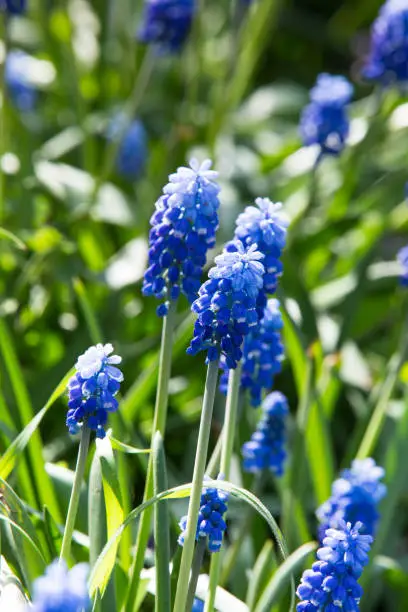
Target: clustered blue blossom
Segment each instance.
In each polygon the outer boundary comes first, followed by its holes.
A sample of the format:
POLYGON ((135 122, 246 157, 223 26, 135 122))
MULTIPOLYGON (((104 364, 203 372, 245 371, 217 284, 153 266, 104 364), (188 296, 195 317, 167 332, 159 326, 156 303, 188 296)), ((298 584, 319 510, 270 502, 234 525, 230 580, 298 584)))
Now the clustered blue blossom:
POLYGON ((259 318, 263 317, 263 310, 266 304, 266 298, 264 294, 273 294, 276 290, 278 278, 282 273, 282 264, 280 260, 283 248, 285 247, 288 221, 281 211, 282 203, 273 203, 267 198, 257 198, 255 202, 256 206, 248 206, 238 217, 236 223, 235 238, 241 241, 246 247, 256 244, 258 249, 264 256, 263 262, 265 269, 263 280, 263 290, 258 299, 258 305, 260 309, 259 318))
POLYGON ((379 14, 372 27, 371 42, 371 48, 369 56, 362 74, 369 79, 377 81, 384 85, 388 85, 395 82, 404 83, 408 82, 408 0, 388 0, 381 8, 379 14))
POLYGON ((349 130, 349 120, 346 108, 353 94, 353 87, 344 76, 334 76, 324 73, 318 76, 317 82, 310 92, 311 101, 303 110, 300 122, 300 132, 304 145, 308 146, 316 144, 320 146, 321 154, 328 154, 337 155, 343 150, 349 130))
POLYGON ((126 115, 118 113, 113 119, 108 127, 107 136, 110 140, 114 141, 120 138, 121 140, 117 154, 116 161, 116 166, 118 173, 128 180, 136 179, 142 172, 145 166, 147 155, 147 135, 146 130, 142 122, 136 119, 132 121, 127 125, 126 115))
POLYGON ((68 571, 66 564, 62 561, 55 560, 52 564, 47 567, 45 574, 34 582, 33 589, 33 597, 32 606, 27 607, 27 611, 36 612, 88 612, 91 607, 91 601, 88 593, 87 582, 87 578, 89 571, 89 566, 85 563, 78 564, 68 571))
POLYGON ((283 475, 286 456, 286 422, 289 411, 286 397, 278 391, 274 391, 267 396, 262 405, 262 417, 250 441, 245 443, 242 447, 243 463, 243 469, 248 472, 254 473, 269 469, 278 477, 283 475))
POLYGON ((195 0, 146 0, 144 9, 143 20, 138 32, 138 37, 141 42, 148 44, 154 44, 160 53, 174 53, 179 51, 185 43, 190 31, 195 11, 195 0))
POLYGON ((400 264, 402 271, 401 270, 400 281, 401 285, 408 286, 408 245, 399 250, 397 257, 398 261, 400 264))
POLYGON ((151 219, 149 258, 149 266, 145 273, 142 293, 165 301, 156 309, 160 316, 167 314, 170 300, 176 300, 182 291, 191 303, 196 299, 201 282, 201 277, 208 249, 215 245, 215 234, 218 227, 219 187, 214 181, 219 174, 211 169, 212 161, 206 160, 200 165, 196 159, 191 159, 189 168, 180 167, 175 174, 170 175, 169 182, 163 189, 163 194, 156 203, 156 209, 151 219))
POLYGON ((11 15, 17 15, 21 14, 26 11, 26 4, 27 4, 26 0, 0 0, 0 11, 5 11, 11 15))
POLYGON ((26 53, 20 50, 12 50, 7 55, 5 66, 5 81, 10 98, 15 107, 20 111, 25 112, 33 110, 38 98, 38 91, 33 85, 30 80, 31 62, 32 58, 26 53))
POLYGON ((222 353, 225 358, 225 363, 228 368, 235 368, 242 357, 242 348, 244 337, 249 333, 250 329, 258 323, 258 315, 256 307, 258 294, 263 284, 264 267, 261 262, 263 254, 258 251, 255 244, 245 248, 240 240, 228 242, 221 255, 215 258, 215 265, 209 272, 209 280, 202 285, 199 291, 199 296, 192 305, 192 309, 198 316, 194 329, 194 335, 187 353, 194 355, 203 350, 207 351, 207 361, 217 361, 222 353))
POLYGON ((354 460, 350 469, 343 470, 339 479, 335 480, 332 486, 332 495, 326 502, 321 505, 316 514, 321 524, 320 533, 323 534, 329 526, 336 528, 343 521, 354 523, 362 522, 362 532, 374 536, 379 516, 378 505, 381 500, 386 494, 386 486, 380 481, 385 475, 384 469, 376 464, 372 457, 360 460, 354 460))
POLYGON ((296 594, 302 602, 297 604, 297 612, 336 612, 341 609, 350 612, 357 612, 359 608, 359 602, 363 591, 358 582, 364 567, 368 562, 368 554, 373 540, 372 536, 359 534, 362 526, 358 521, 355 525, 342 522, 337 529, 328 529, 323 540, 323 546, 317 552, 317 561, 313 564, 312 569, 304 572, 296 594))
MULTIPOLYGON (((284 347, 282 343, 280 330, 284 326, 279 308, 280 302, 273 298, 268 300, 263 317, 258 325, 254 327, 245 339, 243 352, 241 385, 243 389, 248 389, 252 406, 257 407, 262 403, 262 392, 272 389, 275 375, 281 371, 281 364, 284 357, 284 347)), ((227 393, 229 371, 226 365, 224 357, 222 357, 220 363, 223 370, 220 380, 220 389, 222 393, 227 393)))
POLYGON ((113 348, 111 344, 98 344, 89 348, 78 359, 75 366, 77 372, 70 380, 68 384, 68 409, 66 423, 70 433, 77 434, 81 428, 85 424, 91 429, 95 431, 98 438, 104 438, 106 434, 104 427, 107 421, 108 413, 118 411, 118 402, 115 397, 120 389, 120 384, 123 380, 123 373, 115 366, 121 363, 121 357, 117 355, 112 355, 113 348))
MULTIPOLYGON (((200 538, 208 538, 208 549, 210 553, 219 552, 222 544, 223 534, 226 529, 226 525, 223 516, 227 510, 228 493, 218 489, 209 487, 205 487, 202 491, 197 525, 196 540, 200 538)), ((183 547, 185 539, 187 523, 187 515, 180 519, 179 525, 182 531, 178 539, 179 544, 183 547)), ((212 481, 207 476, 204 481, 212 481)), ((218 475, 218 480, 222 480, 222 476, 218 475)))

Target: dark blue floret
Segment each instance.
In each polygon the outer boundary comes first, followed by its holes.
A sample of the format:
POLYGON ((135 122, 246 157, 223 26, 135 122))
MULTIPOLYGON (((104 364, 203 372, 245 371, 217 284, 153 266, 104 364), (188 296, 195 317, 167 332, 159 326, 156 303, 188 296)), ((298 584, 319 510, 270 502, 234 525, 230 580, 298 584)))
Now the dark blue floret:
MULTIPOLYGON (((243 352, 241 385, 243 389, 248 389, 252 406, 256 407, 261 404, 263 391, 268 391, 272 389, 275 375, 281 371, 281 364, 284 357, 284 349, 281 339, 280 331, 283 325, 278 299, 270 299, 267 303, 263 317, 257 326, 253 327, 245 339, 243 352)), ((222 357, 220 363, 223 370, 220 380, 220 391, 227 394, 229 370, 224 357, 222 357)))
POLYGON ((52 564, 47 567, 44 575, 35 580, 33 587, 33 597, 32 606, 28 607, 31 612, 87 612, 91 607, 91 601, 88 592, 87 578, 89 573, 89 566, 85 563, 78 564, 68 571, 66 564, 62 561, 55 560, 52 564))
POLYGON ((30 80, 31 62, 32 58, 27 54, 20 50, 13 50, 8 53, 5 66, 5 80, 8 92, 12 102, 17 109, 23 112, 32 111, 38 99, 38 92, 32 84, 30 80))
POLYGON ((218 227, 219 187, 214 181, 219 174, 211 170, 211 160, 206 160, 201 165, 193 158, 189 168, 180 167, 175 174, 170 175, 169 182, 163 189, 164 195, 160 197, 156 204, 156 209, 150 221, 152 227, 149 239, 149 266, 145 273, 143 285, 143 294, 165 301, 157 310, 159 316, 166 315, 170 301, 175 300, 182 292, 191 303, 196 299, 201 282, 201 277, 208 249, 215 245, 215 234, 218 227))
POLYGON ((134 120, 124 129, 126 125, 126 116, 118 114, 112 121, 108 127, 107 136, 110 140, 114 140, 121 139, 116 160, 116 166, 118 173, 127 179, 132 180, 140 176, 145 166, 148 152, 147 145, 147 134, 142 122, 138 120, 134 120))
POLYGON ((204 602, 201 600, 195 597, 191 611, 192 612, 204 612, 204 602))
MULTIPOLYGON (((200 538, 208 538, 208 548, 209 552, 219 552, 222 544, 223 534, 226 529, 226 525, 223 516, 227 510, 228 493, 215 488, 205 487, 202 492, 197 525, 196 540, 200 538)), ((184 545, 186 527, 187 525, 187 516, 183 516, 180 521, 179 524, 182 531, 177 542, 182 546, 184 545)), ((222 479, 220 474, 217 479, 222 479)), ((205 481, 211 481, 207 477, 205 481)))
POLYGON ((282 393, 275 391, 268 395, 265 399, 262 405, 263 415, 258 425, 257 429, 252 436, 250 441, 244 444, 242 448, 243 462, 243 470, 254 473, 269 469, 274 472, 276 476, 282 476, 286 457, 286 422, 289 411, 286 397, 282 393))
POLYGON ((108 413, 118 411, 118 402, 115 397, 119 391, 123 376, 122 372, 115 366, 121 362, 121 357, 112 354, 113 348, 111 344, 99 344, 89 348, 84 354, 79 357, 75 366, 77 371, 68 384, 68 409, 66 423, 70 433, 77 434, 85 422, 90 429, 95 430, 97 438, 105 438, 105 428, 108 417, 108 413))
POLYGON ((366 63, 363 74, 366 78, 377 81, 384 85, 395 83, 406 83, 408 79, 408 0, 388 0, 382 7, 378 16, 372 27, 370 54, 366 63))
POLYGON ((267 198, 257 198, 255 202, 256 206, 248 206, 238 217, 236 223, 235 238, 241 240, 245 246, 256 244, 259 250, 264 256, 263 264, 265 268, 265 272, 263 280, 263 294, 261 291, 258 298, 259 318, 263 317, 263 311, 266 304, 266 295, 275 293, 279 276, 282 274, 282 264, 280 260, 284 246, 285 248, 288 222, 286 218, 281 212, 282 205, 278 203, 273 203, 267 198))
POLYGON ((0 0, 0 11, 5 11, 11 15, 18 15, 24 13, 26 10, 26 4, 27 4, 26 0, 0 0))
POLYGON ((315 86, 310 93, 311 103, 304 108, 300 122, 300 133, 305 146, 317 144, 321 147, 321 154, 328 154, 337 155, 343 150, 349 130, 349 120, 346 110, 346 106, 350 102, 353 92, 353 86, 342 76, 334 76, 327 74, 320 74, 315 86))
POLYGON ((399 263, 400 263, 401 267, 400 284, 406 287, 408 286, 408 245, 399 250, 397 257, 399 263))
POLYGON ((199 316, 195 324, 194 335, 187 353, 194 355, 201 351, 207 351, 207 362, 218 360, 223 354, 227 368, 235 368, 242 357, 242 347, 244 338, 258 322, 257 301, 258 293, 262 287, 264 268, 260 261, 264 256, 257 251, 257 245, 252 245, 247 250, 239 240, 229 242, 225 247, 223 253, 215 258, 216 265, 209 271, 209 280, 204 283, 199 291, 199 296, 192 305, 192 310, 199 316))
POLYGON ((160 53, 171 53, 178 52, 184 44, 190 31, 195 9, 195 0, 146 0, 144 9, 143 20, 138 32, 138 37, 141 42, 148 44, 154 44, 160 53))
POLYGON ((376 526, 379 518, 378 505, 380 501, 386 494, 386 486, 380 482, 384 475, 384 469, 376 465, 372 457, 361 460, 354 460, 350 469, 343 470, 340 478, 335 481, 332 486, 332 494, 328 501, 321 505, 316 514, 321 524, 319 531, 322 536, 328 527, 336 527, 343 521, 354 523, 358 521, 363 524, 362 532, 371 535, 375 535, 376 526))
POLYGON ((368 555, 373 539, 370 535, 361 535, 362 524, 358 522, 354 525, 342 522, 337 529, 328 529, 323 540, 323 546, 318 550, 317 555, 318 560, 313 564, 312 569, 304 572, 299 586, 297 590, 297 595, 301 602, 297 604, 297 612, 337 612, 341 610, 352 612, 358 612, 360 599, 364 592, 358 582, 364 567, 368 562, 368 555))

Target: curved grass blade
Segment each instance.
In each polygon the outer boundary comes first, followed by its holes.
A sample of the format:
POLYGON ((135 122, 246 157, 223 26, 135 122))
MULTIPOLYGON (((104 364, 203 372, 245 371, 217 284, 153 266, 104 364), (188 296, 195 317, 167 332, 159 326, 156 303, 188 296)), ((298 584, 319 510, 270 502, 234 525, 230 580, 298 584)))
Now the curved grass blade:
POLYGON ((0 520, 5 522, 15 529, 29 542, 31 546, 42 560, 45 567, 46 563, 46 560, 41 550, 40 549, 28 533, 19 525, 11 519, 3 514, 0 513, 0 520))
POLYGON ((26 245, 21 239, 11 232, 3 227, 0 227, 0 240, 5 239, 11 241, 15 246, 21 250, 27 250, 27 246, 26 245))

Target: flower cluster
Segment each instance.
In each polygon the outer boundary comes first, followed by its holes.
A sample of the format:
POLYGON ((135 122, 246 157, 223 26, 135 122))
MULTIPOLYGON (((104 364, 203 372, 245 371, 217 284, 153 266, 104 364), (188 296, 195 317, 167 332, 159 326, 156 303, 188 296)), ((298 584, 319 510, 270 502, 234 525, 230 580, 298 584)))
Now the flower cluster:
POLYGON ((4 11, 11 15, 17 15, 21 14, 26 11, 26 4, 27 4, 26 0, 0 0, 0 11, 4 11))
POLYGON ((357 582, 361 575, 364 567, 368 562, 368 553, 373 540, 371 535, 360 535, 361 523, 351 524, 342 522, 337 529, 328 529, 321 548, 317 552, 317 561, 313 564, 312 569, 304 572, 296 593, 301 601, 297 606, 297 612, 320 612, 324 610, 328 612, 339 610, 355 611, 359 610, 359 603, 362 593, 362 588, 357 582))
POLYGON ((204 283, 199 291, 199 296, 192 305, 192 310, 198 314, 198 319, 195 324, 193 339, 187 352, 194 355, 203 350, 207 350, 207 361, 213 361, 218 360, 221 354, 225 357, 226 368, 235 368, 242 357, 242 346, 244 338, 258 322, 258 316, 256 307, 258 294, 263 284, 264 267, 261 262, 263 255, 257 250, 257 246, 253 245, 246 249, 240 240, 228 242, 222 253, 214 259, 216 264, 209 272, 209 280, 204 283))
POLYGON ((372 29, 370 53, 366 64, 363 73, 366 78, 381 82, 384 86, 394 82, 406 83, 408 79, 408 0, 389 0, 382 6, 378 17, 374 23, 372 29))
POLYGON ((243 462, 243 467, 245 471, 254 473, 269 469, 274 472, 276 476, 282 476, 284 469, 284 464, 286 457, 286 424, 287 416, 289 411, 286 397, 282 393, 275 391, 268 395, 265 399, 262 405, 263 415, 258 425, 257 429, 253 434, 250 441, 245 443, 242 448, 243 462))
POLYGON ((350 469, 343 470, 340 478, 335 481, 332 486, 332 494, 328 501, 321 505, 316 514, 321 524, 322 535, 328 527, 336 527, 343 521, 354 523, 361 522, 363 526, 362 531, 370 535, 374 535, 379 516, 378 509, 378 504, 386 493, 386 486, 380 482, 384 475, 384 469, 376 465, 372 457, 361 460, 354 460, 350 469))
POLYGON ((167 313, 170 300, 175 300, 182 291, 191 303, 195 300, 200 286, 202 270, 206 262, 207 250, 215 245, 215 234, 218 227, 219 187, 214 181, 218 176, 217 172, 210 170, 212 164, 210 160, 206 160, 200 165, 197 160, 191 159, 189 168, 182 167, 174 174, 170 175, 169 182, 163 189, 163 194, 156 203, 156 209, 151 219, 149 258, 149 266, 145 273, 143 287, 144 295, 153 295, 164 302, 158 308, 157 312, 161 317, 167 313))
POLYGON ((144 168, 147 156, 147 136, 146 131, 142 122, 138 120, 133 120, 128 126, 126 116, 122 114, 118 114, 113 119, 108 126, 107 135, 108 139, 113 141, 121 139, 116 159, 116 167, 119 174, 129 180, 135 179, 140 175, 144 168))
POLYGON ((23 112, 31 111, 35 106, 38 96, 38 92, 32 84, 30 80, 31 63, 32 59, 28 54, 20 50, 13 50, 8 53, 5 65, 5 81, 10 98, 16 108, 23 112))
POLYGON ((400 281, 403 286, 408 286, 408 245, 399 250, 397 257, 399 263, 402 269, 402 272, 400 276, 400 281))
POLYGON ((318 76, 316 85, 310 92, 311 101, 303 110, 300 123, 300 131, 303 142, 306 146, 316 144, 320 146, 322 154, 330 154, 337 155, 343 150, 349 129, 349 121, 346 111, 346 106, 353 95, 353 87, 344 76, 333 76, 325 73, 318 76))
MULTIPOLYGON (((264 311, 264 316, 257 326, 253 328, 244 341, 241 384, 242 388, 249 390, 252 405, 257 408, 261 403, 263 390, 272 390, 274 378, 281 370, 281 365, 284 355, 284 349, 281 339, 280 329, 284 326, 279 308, 279 300, 270 298, 264 311)), ((220 361, 223 371, 220 381, 220 389, 222 393, 227 393, 229 371, 226 365, 224 357, 220 361)))
POLYGON ((190 30, 195 10, 195 0, 146 0, 144 10, 143 21, 138 33, 138 37, 141 42, 148 44, 154 44, 160 53, 174 53, 180 50, 187 38, 190 30))
MULTIPOLYGON (((227 510, 228 493, 222 491, 215 488, 205 487, 202 492, 196 532, 196 540, 204 537, 208 537, 208 548, 209 552, 219 552, 222 544, 223 534, 226 529, 226 525, 223 516, 227 510)), ((184 546, 185 534, 187 523, 187 515, 180 519, 179 525, 182 531, 178 539, 179 545, 184 546)), ((222 475, 218 475, 218 480, 222 479, 222 475)), ((206 482, 212 479, 205 478, 206 482)))
POLYGON ((34 592, 32 606, 27 607, 27 611, 36 612, 87 612, 91 607, 91 601, 88 594, 87 583, 87 578, 89 570, 89 566, 84 563, 78 564, 68 571, 66 564, 62 561, 55 560, 46 570, 45 575, 39 578, 34 582, 33 591, 34 592))
POLYGON ((75 366, 77 372, 70 380, 68 384, 68 409, 66 424, 71 434, 76 434, 85 422, 88 427, 96 432, 97 437, 102 438, 106 436, 104 428, 108 417, 108 412, 115 412, 118 407, 118 402, 115 397, 119 390, 123 375, 121 371, 115 366, 121 362, 121 356, 111 355, 114 347, 110 344, 98 344, 87 349, 84 354, 79 357, 75 366))
MULTIPOLYGON (((245 246, 257 245, 258 249, 264 256, 265 273, 263 279, 263 288, 265 293, 273 294, 276 290, 278 277, 282 272, 281 254, 286 242, 286 235, 288 223, 287 219, 280 211, 282 205, 278 203, 273 203, 267 198, 257 198, 255 202, 256 206, 248 206, 238 217, 236 223, 235 238, 242 241, 245 246)), ((257 304, 261 307, 260 319, 263 315, 263 311, 266 301, 261 292, 261 302, 257 304)))

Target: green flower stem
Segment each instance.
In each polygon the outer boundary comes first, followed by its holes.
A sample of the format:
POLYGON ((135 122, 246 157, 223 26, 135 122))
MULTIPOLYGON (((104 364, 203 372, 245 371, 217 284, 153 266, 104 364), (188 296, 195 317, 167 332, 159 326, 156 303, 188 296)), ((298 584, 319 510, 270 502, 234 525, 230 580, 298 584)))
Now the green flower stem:
POLYGON ((207 538, 200 538, 196 546, 193 561, 191 573, 191 577, 188 590, 187 603, 186 609, 191 612, 194 601, 198 580, 207 544, 207 538))
MULTIPOLYGON (((151 441, 158 430, 164 438, 167 417, 168 395, 168 390, 171 368, 174 329, 175 325, 177 305, 177 301, 171 301, 168 312, 163 320, 162 337, 159 361, 159 368, 157 390, 151 441)), ((128 593, 126 599, 125 610, 133 610, 140 581, 140 574, 143 567, 145 554, 150 532, 153 508, 148 508, 142 515, 139 524, 136 541, 135 555, 130 572, 130 577, 128 593)), ((144 501, 152 497, 154 492, 153 471, 153 457, 150 453, 144 492, 144 501)))
MULTIPOLYGON (((238 406, 239 394, 241 384, 242 368, 242 362, 239 362, 236 369, 230 370, 229 374, 228 387, 223 432, 223 440, 221 452, 220 469, 220 473, 228 480, 230 472, 231 462, 235 435, 238 406)), ((220 570, 220 563, 221 559, 220 554, 213 553, 211 559, 209 588, 205 606, 205 612, 212 612, 214 605, 220 570)))
POLYGON ((60 560, 64 560, 69 563, 71 544, 78 508, 80 495, 80 491, 85 470, 90 440, 91 431, 85 421, 82 430, 74 481, 70 499, 66 521, 61 548, 60 556, 60 560))
POLYGON ((179 573, 174 607, 172 612, 180 612, 187 611, 187 596, 190 573, 193 558, 198 516, 207 456, 215 394, 217 385, 219 361, 211 361, 208 366, 198 440, 194 468, 192 487, 189 505, 185 540, 182 555, 179 573))

